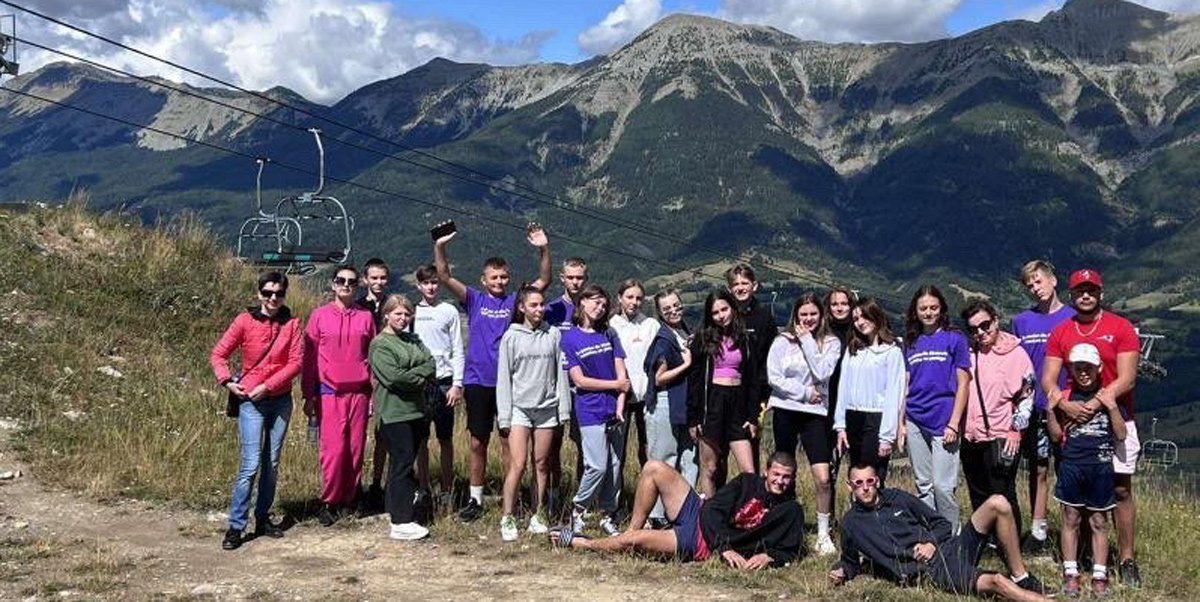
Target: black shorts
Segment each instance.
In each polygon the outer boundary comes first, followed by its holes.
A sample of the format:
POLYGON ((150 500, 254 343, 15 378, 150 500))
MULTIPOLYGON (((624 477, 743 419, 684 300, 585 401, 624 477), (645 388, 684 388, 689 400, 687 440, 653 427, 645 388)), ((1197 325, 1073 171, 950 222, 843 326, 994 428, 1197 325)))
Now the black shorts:
POLYGON ((821 415, 778 408, 773 408, 773 429, 776 451, 783 451, 794 454, 798 444, 802 445, 808 461, 810 465, 827 464, 832 461, 832 443, 829 437, 827 418, 821 415))
POLYGON ((473 436, 479 439, 488 438, 496 424, 497 410, 496 391, 495 387, 489 387, 473 384, 466 384, 464 388, 467 422, 467 430, 473 436))
POLYGON ((455 414, 455 409, 446 405, 447 394, 452 384, 448 379, 444 382, 439 381, 436 387, 430 388, 433 396, 432 403, 434 410, 431 419, 433 423, 436 436, 439 441, 448 441, 452 439, 455 414))
POLYGON ((934 557, 929 561, 927 574, 931 582, 941 589, 961 595, 974 595, 976 591, 976 581, 979 573, 977 566, 988 536, 977 532, 969 519, 962 526, 959 534, 938 545, 934 557))
POLYGON ((703 438, 721 448, 733 441, 742 441, 751 439, 743 425, 747 422, 745 397, 743 388, 739 386, 735 387, 709 384, 708 396, 702 428, 703 438))

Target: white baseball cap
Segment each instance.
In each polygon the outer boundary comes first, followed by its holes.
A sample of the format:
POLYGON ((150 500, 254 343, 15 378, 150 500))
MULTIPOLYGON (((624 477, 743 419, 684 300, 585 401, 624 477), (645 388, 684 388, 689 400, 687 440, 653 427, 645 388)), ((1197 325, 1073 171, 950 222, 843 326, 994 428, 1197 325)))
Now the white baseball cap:
POLYGON ((1080 362, 1098 366, 1102 364, 1099 351, 1095 346, 1089 343, 1080 343, 1071 348, 1069 355, 1069 363, 1075 363, 1080 362))

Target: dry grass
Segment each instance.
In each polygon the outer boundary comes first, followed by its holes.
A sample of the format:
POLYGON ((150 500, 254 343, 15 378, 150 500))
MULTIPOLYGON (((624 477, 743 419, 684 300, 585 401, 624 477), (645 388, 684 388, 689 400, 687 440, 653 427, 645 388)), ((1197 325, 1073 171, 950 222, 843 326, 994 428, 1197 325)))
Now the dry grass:
MULTIPOLYGON (((253 301, 253 272, 237 263, 201 224, 188 218, 154 229, 143 229, 121 215, 92 215, 77 201, 61 208, 35 208, 0 215, 0 375, 0 416, 18 419, 22 428, 17 445, 44 483, 78 490, 96 498, 134 497, 211 511, 225 511, 238 452, 234 422, 222 416, 223 394, 212 378, 206 357, 213 343, 236 313, 253 301)), ((1148 586, 1139 592, 1120 591, 1116 600, 1200 599, 1200 538, 1195 490, 1169 479, 1142 478, 1138 480, 1139 555, 1148 586)), ((735 587, 749 599, 779 598, 905 600, 914 596, 945 601, 954 597, 929 591, 902 590, 874 580, 860 579, 843 590, 829 590, 824 579, 830 559, 809 558, 788 569, 753 575, 736 574, 715 563, 693 566, 650 563, 637 558, 578 558, 590 579, 712 583, 735 587)), ((40 584, 30 595, 48 595, 63 588, 100 594, 119 588, 128 561, 95 546, 81 555, 62 544, 21 537, 0 541, 0 580, 21 579, 23 565, 49 561, 62 567, 60 578, 40 584)), ((454 554, 490 554, 509 563, 515 573, 549 570, 564 559, 543 541, 526 538, 511 546, 499 543, 497 505, 492 503, 487 517, 469 526, 442 517, 432 526, 435 539, 454 554)), ((318 489, 316 450, 304 441, 304 423, 297 409, 281 464, 279 508, 302 519, 318 489)), ((319 294, 294 285, 288 302, 302 316, 320 301, 319 294)), ((467 447, 461 419, 456 433, 458 489, 462 489, 467 447)), ((810 521, 814 520, 811 481, 803 470, 798 487, 810 521)), ((488 491, 498 491, 499 464, 494 441, 488 491)), ((380 519, 346 522, 341 529, 382 529, 380 519)), ((1033 570, 1047 582, 1056 582, 1056 567, 1036 563, 1033 570)), ((569 482, 573 481, 574 452, 569 444, 563 455, 569 482)), ((497 575, 471 575, 462 576, 485 583, 497 575)), ((901 469, 893 482, 912 482, 901 469)), ((636 477, 632 468, 625 473, 629 486, 636 477)), ((844 490, 838 493, 841 508, 847 499, 844 490)))

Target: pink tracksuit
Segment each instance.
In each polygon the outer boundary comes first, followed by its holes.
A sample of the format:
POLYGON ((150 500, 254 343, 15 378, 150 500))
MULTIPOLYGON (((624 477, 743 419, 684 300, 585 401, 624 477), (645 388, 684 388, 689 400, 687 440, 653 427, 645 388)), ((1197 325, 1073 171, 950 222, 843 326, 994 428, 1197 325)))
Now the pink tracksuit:
POLYGON ((320 399, 317 413, 320 423, 319 455, 323 478, 320 500, 331 505, 344 505, 354 501, 362 470, 371 391, 371 384, 367 361, 369 344, 376 333, 373 315, 367 310, 356 306, 341 308, 336 301, 315 309, 309 317, 306 329, 302 388, 305 399, 320 399))

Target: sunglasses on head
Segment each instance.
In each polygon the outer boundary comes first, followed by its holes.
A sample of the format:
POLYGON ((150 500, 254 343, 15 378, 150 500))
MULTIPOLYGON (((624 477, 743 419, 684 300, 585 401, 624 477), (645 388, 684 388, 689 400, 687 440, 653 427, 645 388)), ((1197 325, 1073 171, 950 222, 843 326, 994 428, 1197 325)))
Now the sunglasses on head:
POLYGON ((259 292, 263 298, 268 299, 275 297, 281 299, 285 298, 287 293, 285 289, 275 290, 264 289, 260 289, 259 292))
POLYGON ((877 477, 870 477, 863 479, 852 479, 848 482, 855 488, 871 487, 876 485, 879 481, 877 477))
POLYGON ((338 276, 333 278, 333 284, 341 286, 348 286, 352 287, 357 285, 359 281, 356 277, 349 277, 347 278, 338 276))
POLYGON ((995 323, 995 318, 986 320, 976 325, 971 326, 972 330, 977 332, 984 333, 990 331, 995 323))

